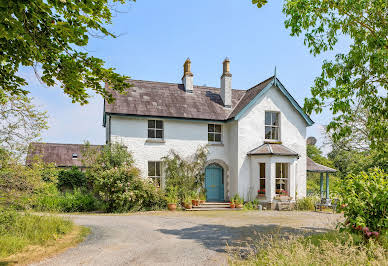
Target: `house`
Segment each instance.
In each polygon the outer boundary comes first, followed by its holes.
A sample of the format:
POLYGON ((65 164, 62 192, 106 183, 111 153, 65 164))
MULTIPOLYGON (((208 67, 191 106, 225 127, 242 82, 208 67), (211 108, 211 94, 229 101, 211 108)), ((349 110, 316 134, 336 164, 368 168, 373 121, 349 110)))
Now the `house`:
POLYGON ((223 63, 223 70, 220 80, 220 88, 194 85, 194 76, 191 70, 191 63, 188 58, 184 64, 182 83, 171 83, 137 80, 129 80, 133 87, 128 88, 127 94, 120 94, 113 92, 116 102, 104 104, 103 124, 106 129, 106 142, 126 145, 133 154, 135 162, 144 175, 156 180, 163 186, 164 181, 161 160, 172 149, 184 156, 191 156, 200 145, 206 145, 209 151, 208 162, 205 171, 205 179, 208 201, 221 201, 228 200, 237 193, 246 200, 252 200, 259 195, 262 202, 273 203, 277 195, 288 194, 293 198, 306 196, 306 128, 313 123, 275 75, 246 90, 232 89, 232 75, 230 71, 230 60, 226 58, 223 63))
MULTIPOLYGON (((70 168, 75 166, 81 169, 81 170, 85 168, 83 161, 83 155, 85 147, 85 144, 71 144, 49 143, 40 143, 34 142, 29 145, 28 151, 26 159, 26 165, 30 165, 35 161, 33 160, 39 159, 46 163, 51 163, 55 164, 59 168, 70 168)), ((100 149, 104 146, 100 145, 90 145, 89 147, 92 149, 100 149)))

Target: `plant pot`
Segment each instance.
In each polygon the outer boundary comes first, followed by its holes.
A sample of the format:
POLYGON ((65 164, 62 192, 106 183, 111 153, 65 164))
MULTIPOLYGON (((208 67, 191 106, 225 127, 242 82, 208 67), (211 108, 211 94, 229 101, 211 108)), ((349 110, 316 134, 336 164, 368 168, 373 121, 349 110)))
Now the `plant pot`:
POLYGON ((192 209, 192 204, 190 203, 185 203, 184 205, 185 209, 192 209))
POLYGON ((195 201, 197 201, 193 199, 191 202, 192 202, 192 206, 196 206, 195 201))
POLYGON ((205 202, 205 200, 200 200, 199 204, 204 204, 205 202))
POLYGON ((177 207, 176 204, 177 203, 169 203, 167 204, 168 210, 173 211, 175 211, 177 207))
POLYGON ((236 208, 243 208, 243 204, 236 204, 236 208))
POLYGON ((234 209, 236 207, 234 203, 230 203, 230 208, 234 209))
POLYGON ((199 206, 199 202, 201 202, 199 200, 195 200, 195 206, 199 206))

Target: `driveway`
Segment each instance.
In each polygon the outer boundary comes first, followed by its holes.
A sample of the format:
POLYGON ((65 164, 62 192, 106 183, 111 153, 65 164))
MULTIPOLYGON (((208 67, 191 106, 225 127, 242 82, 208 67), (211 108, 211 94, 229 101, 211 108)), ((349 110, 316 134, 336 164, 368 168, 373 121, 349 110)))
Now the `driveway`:
POLYGON ((270 233, 275 231, 288 232, 298 234, 303 234, 307 232, 324 232, 333 228, 338 220, 342 219, 341 215, 325 213, 304 212, 250 211, 221 211, 217 212, 154 212, 124 215, 73 215, 69 216, 76 224, 91 227, 91 233, 83 243, 55 257, 42 261, 37 265, 223 265, 227 263, 227 256, 225 250, 226 244, 233 249, 245 245, 251 241, 257 233, 270 233))

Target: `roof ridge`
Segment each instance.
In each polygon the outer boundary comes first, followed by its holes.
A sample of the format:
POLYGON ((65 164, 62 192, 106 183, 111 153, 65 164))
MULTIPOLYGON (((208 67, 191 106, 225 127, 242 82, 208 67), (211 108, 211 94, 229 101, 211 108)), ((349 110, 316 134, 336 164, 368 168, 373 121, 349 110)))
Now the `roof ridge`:
POLYGON ((274 78, 276 76, 272 76, 268 78, 261 82, 246 90, 247 91, 249 91, 266 82, 269 80, 274 78))

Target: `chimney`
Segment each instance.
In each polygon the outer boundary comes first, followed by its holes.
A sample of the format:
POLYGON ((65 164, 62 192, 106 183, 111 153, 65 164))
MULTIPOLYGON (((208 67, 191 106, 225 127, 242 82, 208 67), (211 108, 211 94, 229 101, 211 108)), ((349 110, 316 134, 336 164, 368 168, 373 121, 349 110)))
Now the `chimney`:
POLYGON ((223 101, 225 107, 230 108, 232 107, 232 75, 230 72, 230 60, 226 57, 224 61, 223 62, 223 73, 221 77, 221 97, 223 101))
POLYGON ((191 72, 191 62, 189 58, 187 58, 183 66, 184 68, 184 73, 182 78, 182 82, 184 86, 185 91, 191 93, 193 92, 193 75, 191 72))

